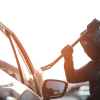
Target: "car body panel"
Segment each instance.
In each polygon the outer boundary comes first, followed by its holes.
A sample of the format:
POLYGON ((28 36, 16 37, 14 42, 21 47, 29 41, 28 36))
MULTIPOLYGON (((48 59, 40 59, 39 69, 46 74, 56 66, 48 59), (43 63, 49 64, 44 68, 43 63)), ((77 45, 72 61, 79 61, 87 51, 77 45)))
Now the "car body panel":
POLYGON ((29 88, 25 85, 23 84, 22 83, 11 76, 9 75, 5 72, 1 70, 0 71, 0 97, 2 97, 9 96, 9 95, 13 96, 19 100, 24 100, 24 99, 20 99, 22 94, 23 96, 23 98, 27 98, 26 97, 30 99, 27 100, 33 100, 31 99, 30 98, 34 98, 34 100, 41 100, 39 96, 29 88))

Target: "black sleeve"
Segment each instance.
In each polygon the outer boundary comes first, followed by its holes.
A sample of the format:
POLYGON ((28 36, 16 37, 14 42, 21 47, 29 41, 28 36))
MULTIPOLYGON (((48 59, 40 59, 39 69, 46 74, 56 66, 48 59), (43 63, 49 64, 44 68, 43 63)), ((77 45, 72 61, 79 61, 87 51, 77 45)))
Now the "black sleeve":
POLYGON ((77 70, 75 70, 73 66, 73 62, 72 59, 67 59, 64 64, 64 68, 66 77, 68 82, 72 83, 83 82, 91 80, 92 76, 93 76, 95 63, 91 61, 92 62, 90 62, 84 66, 77 70))

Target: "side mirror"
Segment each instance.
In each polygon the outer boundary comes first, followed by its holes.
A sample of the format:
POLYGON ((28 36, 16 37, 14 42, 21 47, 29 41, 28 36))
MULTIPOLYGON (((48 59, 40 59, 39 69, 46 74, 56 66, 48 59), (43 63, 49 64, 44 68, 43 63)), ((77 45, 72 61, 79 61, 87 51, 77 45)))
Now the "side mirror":
POLYGON ((44 100, 48 100, 52 98, 58 98, 63 96, 66 91, 66 89, 68 86, 68 84, 66 82, 59 80, 47 79, 49 80, 45 80, 43 84, 42 91, 44 98, 47 98, 44 100))

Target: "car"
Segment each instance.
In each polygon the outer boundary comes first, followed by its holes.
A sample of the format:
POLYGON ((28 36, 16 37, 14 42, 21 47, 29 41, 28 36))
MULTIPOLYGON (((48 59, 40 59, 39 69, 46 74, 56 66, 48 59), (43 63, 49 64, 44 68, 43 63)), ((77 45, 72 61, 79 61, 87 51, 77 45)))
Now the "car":
MULTIPOLYGON (((22 44, 18 38, 15 34, 14 32, 13 32, 6 26, 1 22, 0 23, 0 29, 2 34, 3 32, 4 37, 5 35, 7 39, 8 39, 13 51, 17 66, 13 66, 13 65, 8 63, 7 61, 1 60, 0 61, 0 69, 4 71, 14 78, 14 79, 18 80, 15 83, 17 82, 18 83, 20 82, 23 87, 23 85, 25 86, 31 90, 36 94, 39 96, 42 96, 42 85, 43 81, 42 74, 41 75, 40 71, 36 70, 33 65, 27 53, 22 44), (21 63, 22 61, 23 63, 23 64, 21 63), (28 74, 28 79, 27 77, 28 74), (24 68, 23 66, 24 64, 24 68), (26 74, 27 72, 27 76, 26 74)), ((3 75, 1 74, 0 74, 1 76, 3 75)), ((5 77, 8 78, 8 76, 5 77)))
POLYGON ((13 32, 7 27, 2 23, 0 21, 0 29, 1 31, 6 37, 9 41, 11 45, 14 55, 17 65, 18 66, 13 66, 13 65, 8 63, 7 61, 1 60, 0 61, 0 77, 1 75, 0 81, 0 100, 1 100, 1 98, 9 98, 6 100, 12 100, 13 97, 13 100, 50 100, 54 99, 59 100, 70 100, 68 99, 77 100, 85 100, 89 94, 88 88, 88 85, 83 85, 85 84, 79 85, 71 85, 68 83, 64 81, 60 80, 43 80, 42 73, 41 75, 40 71, 36 70, 33 65, 27 53, 22 44, 18 38, 15 34, 14 32, 13 32), (25 66, 25 70, 22 66, 24 66, 20 63, 23 62, 25 66), (48 87, 50 91, 48 93, 48 87), (57 94, 52 94, 53 92, 57 94), (28 75, 28 79, 26 76, 28 75), (87 86, 84 88, 82 87, 87 86), (50 89, 51 87, 51 91, 50 89), (27 72, 27 75, 26 74, 27 72), (47 85, 48 84, 50 85, 47 85))
POLYGON ((0 97, 2 98, 6 98, 2 100, 13 100, 14 99, 15 100, 40 100, 40 96, 38 95, 33 91, 25 85, 23 84, 19 81, 14 78, 4 71, 2 70, 0 70, 0 97), (14 98, 12 99, 10 98, 14 98), (7 99, 8 98, 10 99, 7 99))
MULTIPOLYGON (((6 100, 12 100, 13 97, 14 99, 15 100, 86 100, 86 98, 87 98, 89 94, 88 89, 88 85, 87 83, 83 84, 83 83, 76 85, 73 86, 66 82, 61 80, 49 79, 44 81, 42 87, 42 96, 39 96, 36 92, 32 90, 27 86, 22 83, 14 78, 15 77, 10 76, 9 74, 2 70, 0 70, 0 97, 5 98, 11 98, 9 99, 3 99, 6 100), (3 75, 3 79, 2 77, 3 75)), ((2 100, 1 98, 0 100, 2 100)))

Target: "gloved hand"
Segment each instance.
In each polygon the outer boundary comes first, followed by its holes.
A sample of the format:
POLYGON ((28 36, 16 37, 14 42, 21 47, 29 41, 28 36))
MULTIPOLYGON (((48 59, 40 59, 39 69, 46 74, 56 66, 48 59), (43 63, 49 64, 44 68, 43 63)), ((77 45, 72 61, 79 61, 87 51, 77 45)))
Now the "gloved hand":
POLYGON ((65 59, 69 59, 69 57, 71 57, 73 52, 73 48, 69 45, 68 45, 62 49, 61 52, 64 58, 65 59))

